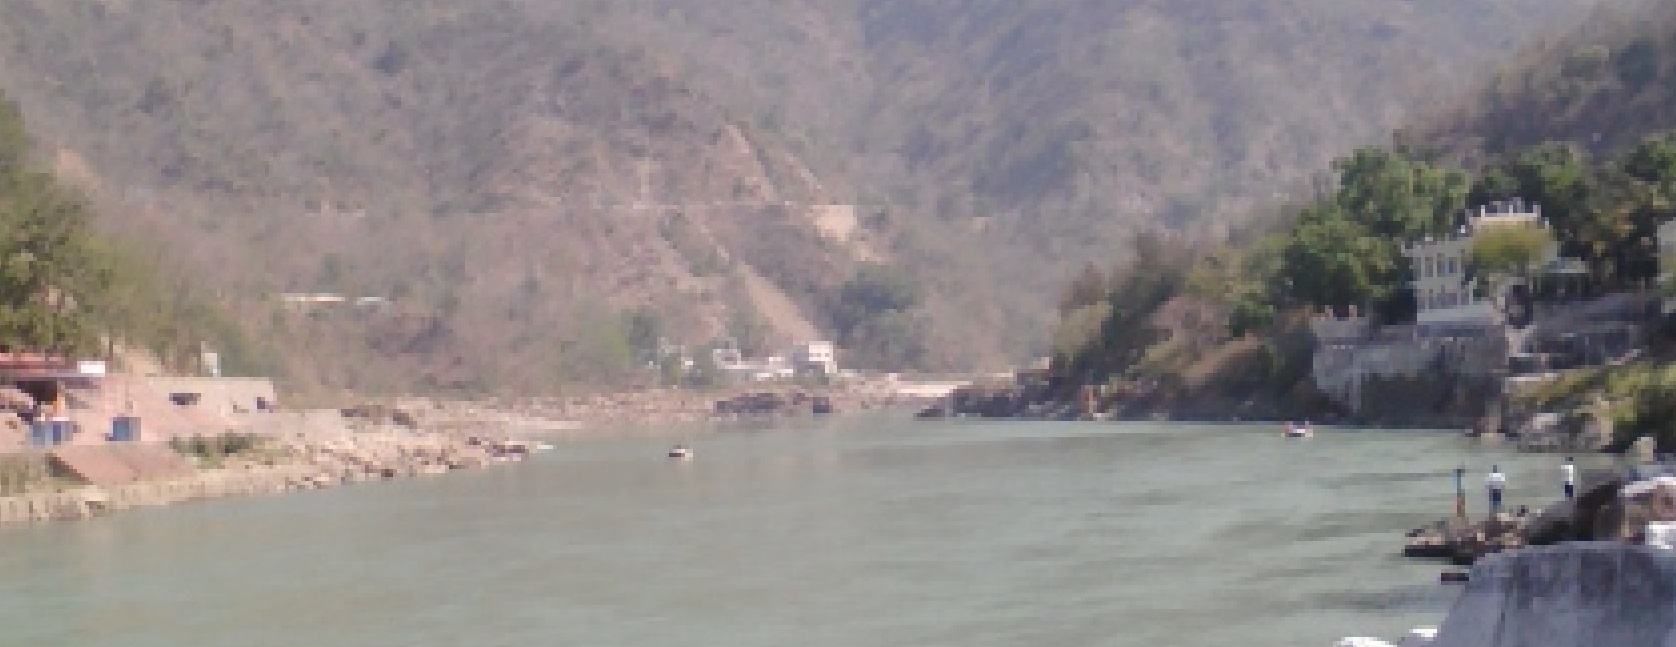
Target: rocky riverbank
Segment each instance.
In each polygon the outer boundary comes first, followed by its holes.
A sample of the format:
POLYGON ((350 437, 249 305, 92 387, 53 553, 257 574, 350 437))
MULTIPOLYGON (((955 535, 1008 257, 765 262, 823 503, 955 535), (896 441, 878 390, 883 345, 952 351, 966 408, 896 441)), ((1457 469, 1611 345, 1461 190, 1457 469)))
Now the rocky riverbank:
POLYGON ((391 406, 424 427, 459 429, 495 425, 525 430, 628 427, 656 424, 696 423, 766 417, 803 417, 923 406, 927 400, 899 395, 886 386, 860 385, 853 386, 767 389, 758 387, 711 391, 660 389, 621 393, 561 397, 496 398, 470 401, 457 401, 423 398, 405 398, 391 406))
POLYGON ((189 501, 331 487, 351 483, 442 474, 453 470, 477 468, 517 460, 531 453, 535 445, 497 435, 463 435, 393 429, 337 433, 314 431, 269 438, 259 455, 226 458, 216 468, 202 468, 189 475, 114 485, 61 486, 50 490, 0 498, 0 524, 83 519, 134 508, 173 504, 189 501))
POLYGON ((294 464, 245 469, 206 470, 190 476, 166 480, 144 482, 112 487, 87 486, 0 498, 0 524, 85 519, 127 509, 171 504, 185 501, 235 496, 275 493, 310 485, 313 473, 307 466, 294 464))
POLYGON ((327 487, 356 482, 434 475, 522 459, 538 447, 526 438, 548 431, 846 413, 912 406, 924 401, 898 395, 887 387, 848 384, 842 387, 765 390, 699 391, 669 389, 584 396, 463 401, 417 398, 355 405, 335 410, 290 411, 249 414, 239 421, 248 436, 261 439, 260 450, 248 455, 197 457, 193 473, 128 483, 102 485, 78 484, 71 478, 60 478, 13 496, 0 497, 0 524, 88 518, 127 509, 205 499, 327 487))
POLYGON ((1406 557, 1446 560, 1455 565, 1470 565, 1487 555, 1526 546, 1529 515, 1500 514, 1477 522, 1455 519, 1446 519, 1409 531, 1403 552, 1406 557))
POLYGON ((1473 524, 1457 518, 1445 519, 1407 532, 1403 553, 1407 556, 1447 560, 1458 565, 1470 565, 1490 554, 1531 546, 1542 546, 1578 541, 1642 541, 1649 523, 1676 523, 1676 470, 1663 465, 1645 465, 1621 470, 1590 470, 1580 476, 1577 497, 1528 514, 1500 514, 1473 524))

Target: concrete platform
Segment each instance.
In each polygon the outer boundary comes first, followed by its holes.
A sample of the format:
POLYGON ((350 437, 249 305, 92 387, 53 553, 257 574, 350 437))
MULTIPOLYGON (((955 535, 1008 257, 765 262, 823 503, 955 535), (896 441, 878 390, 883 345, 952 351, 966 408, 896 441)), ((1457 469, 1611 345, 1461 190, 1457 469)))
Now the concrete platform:
POLYGON ((191 474, 195 471, 185 459, 165 445, 148 443, 112 443, 100 445, 72 445, 56 448, 48 454, 55 468, 72 477, 93 485, 109 487, 144 481, 174 478, 191 474))

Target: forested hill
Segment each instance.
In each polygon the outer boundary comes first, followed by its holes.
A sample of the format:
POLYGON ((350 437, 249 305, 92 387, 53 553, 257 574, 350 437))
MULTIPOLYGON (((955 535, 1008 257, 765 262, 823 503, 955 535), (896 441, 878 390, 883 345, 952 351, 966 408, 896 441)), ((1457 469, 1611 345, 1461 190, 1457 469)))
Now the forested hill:
POLYGON ((1676 128, 1676 4, 1647 0, 1605 3, 1588 22, 1560 37, 1543 40, 1504 64, 1479 89, 1455 102, 1453 109, 1422 117, 1408 134, 1416 144, 1440 149, 1470 160, 1551 142, 1569 142, 1594 152, 1611 152, 1633 146, 1647 135, 1676 128))
MULTIPOLYGON (((1415 271, 1399 251, 1401 242, 1457 231, 1463 210, 1515 199, 1540 205, 1546 229, 1492 231, 1477 236, 1467 260, 1471 272, 1487 278, 1532 271, 1549 244, 1582 263, 1589 294, 1644 290, 1661 274, 1657 228, 1676 219, 1676 51, 1676 6, 1661 3, 1646 6, 1622 5, 1603 10, 1576 33, 1535 47, 1496 74, 1484 90, 1468 94, 1451 113, 1426 119, 1384 145, 1347 150, 1331 167, 1334 182, 1313 198, 1285 210, 1270 226, 1233 245, 1174 249, 1151 242, 1146 262, 1089 268, 1063 292, 1056 365, 1070 385, 1108 384, 1146 393, 1154 404, 1220 407, 1219 415, 1303 415, 1326 403, 1312 391, 1309 371, 1314 342, 1305 323, 1321 311, 1363 314, 1384 325, 1413 322, 1418 297, 1408 284, 1415 271), (1262 413, 1244 407, 1268 405, 1262 413)), ((1448 406, 1451 385, 1435 380, 1403 398, 1396 396, 1375 404, 1397 419, 1417 420, 1448 406)), ((1670 374, 1659 370, 1651 391, 1622 400, 1636 406, 1656 402, 1667 421, 1670 374)), ((1633 429, 1640 414, 1625 410, 1618 420, 1633 429)))
POLYGON ((1300 183, 1335 154, 1404 122, 1415 108, 1468 84, 1475 69, 1582 12, 1577 0, 734 0, 217 0, 202 2, 11 0, 0 4, 0 85, 17 96, 61 170, 115 205, 109 227, 175 242, 166 256, 218 295, 300 383, 332 389, 544 389, 577 381, 618 382, 638 376, 660 337, 695 347, 729 335, 760 352, 815 334, 841 342, 848 362, 876 368, 997 368, 1041 352, 1052 286, 1085 260, 1110 261, 1131 231, 1154 226, 1211 233, 1300 183), (277 307, 277 293, 317 291, 390 298, 385 310, 299 313, 277 307))
MULTIPOLYGON (((1067 277, 1082 261, 1102 259, 1138 228, 1156 226, 1211 234, 1302 186, 1310 174, 1353 145, 1370 142, 1471 85, 1483 67, 1520 50, 1533 37, 1573 23, 1594 3, 1553 0, 1474 1, 1302 0, 1061 0, 942 2, 931 0, 805 0, 798 2, 738 2, 700 8, 682 0, 635 3, 531 3, 557 12, 560 4, 612 28, 680 52, 693 79, 730 89, 718 95, 791 137, 811 165, 851 178, 862 195, 955 227, 941 237, 964 249, 982 248, 985 261, 1004 270, 987 278, 1031 295, 1047 292, 1038 280, 1020 287, 1019 266, 1049 280, 1067 277), (981 236, 961 236, 961 229, 981 229, 981 236)), ((962 270, 982 276, 982 266, 962 270)))

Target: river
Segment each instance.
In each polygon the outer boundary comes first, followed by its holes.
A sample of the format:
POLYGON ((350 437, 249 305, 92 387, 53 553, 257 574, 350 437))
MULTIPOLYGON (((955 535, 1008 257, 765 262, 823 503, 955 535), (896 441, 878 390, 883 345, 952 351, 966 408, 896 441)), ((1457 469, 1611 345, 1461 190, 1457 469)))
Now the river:
POLYGON ((1413 625, 1439 623, 1455 591, 1436 582, 1439 567, 1398 558, 1402 532, 1451 510, 1453 467, 1469 467, 1472 505, 1482 509, 1481 474, 1496 462, 1510 475, 1512 504, 1546 504, 1557 494, 1555 456, 1519 456, 1444 432, 1321 430, 1313 440, 1288 441, 1272 426, 979 422, 854 418, 746 430, 674 429, 575 436, 525 464, 437 477, 137 511, 97 520, 0 529, 0 644, 152 647, 333 645, 482 647, 539 645, 744 647, 827 646, 1325 646, 1343 635, 1399 636, 1413 625), (672 442, 691 443, 697 459, 683 464, 662 457, 672 442))

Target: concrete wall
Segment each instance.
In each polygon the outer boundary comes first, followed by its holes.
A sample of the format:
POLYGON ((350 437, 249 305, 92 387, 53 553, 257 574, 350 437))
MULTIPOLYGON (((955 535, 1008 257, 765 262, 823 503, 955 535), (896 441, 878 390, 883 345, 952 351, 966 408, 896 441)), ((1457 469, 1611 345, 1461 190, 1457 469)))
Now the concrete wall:
POLYGON ((1312 376, 1315 387, 1354 411, 1360 411, 1362 403, 1362 387, 1373 378, 1413 378, 1425 376, 1475 378, 1498 374, 1506 365, 1508 346, 1498 327, 1485 327, 1477 330, 1426 332, 1416 329, 1406 339, 1374 339, 1356 342, 1339 341, 1331 343, 1324 341, 1315 350, 1312 362, 1312 376))
POLYGON ((147 379, 152 390, 165 394, 174 393, 201 393, 201 402, 195 406, 213 409, 221 413, 235 413, 254 409, 257 398, 265 399, 270 404, 276 404, 276 390, 271 380, 266 378, 216 378, 194 377, 152 377, 147 379))
POLYGON ((112 416, 133 415, 140 418, 140 436, 143 441, 165 441, 177 437, 197 435, 215 435, 237 430, 235 406, 247 410, 254 407, 256 396, 272 398, 273 388, 271 381, 263 379, 223 378, 162 378, 115 375, 101 381, 99 388, 74 391, 69 394, 70 416, 83 429, 75 443, 100 444, 109 431, 112 416), (191 392, 201 394, 200 403, 190 406, 178 406, 169 401, 169 393, 191 392))
POLYGON ((1649 647, 1676 646, 1676 551, 1614 542, 1587 542, 1532 548, 1491 556, 1473 569, 1470 582, 1441 627, 1433 647, 1649 647))
POLYGON ((311 466, 299 464, 241 470, 225 470, 207 471, 169 480, 136 482, 108 488, 91 486, 64 491, 5 497, 0 497, 0 526, 12 523, 86 519, 102 514, 136 507, 162 505, 191 500, 281 492, 299 487, 312 473, 311 466))

